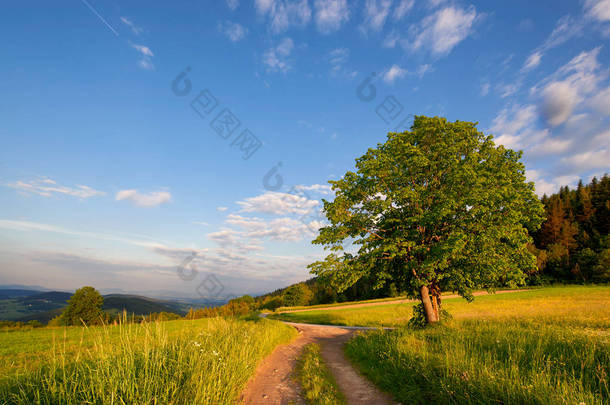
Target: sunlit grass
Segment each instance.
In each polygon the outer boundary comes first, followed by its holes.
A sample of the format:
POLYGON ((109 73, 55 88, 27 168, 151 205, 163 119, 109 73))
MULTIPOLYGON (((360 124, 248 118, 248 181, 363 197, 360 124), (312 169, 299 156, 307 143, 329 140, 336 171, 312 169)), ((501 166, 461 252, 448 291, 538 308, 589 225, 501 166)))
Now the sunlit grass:
POLYGON ((85 403, 229 404, 233 403, 254 371, 259 361, 272 351, 275 346, 292 338, 295 333, 294 329, 280 323, 264 320, 254 321, 214 318, 189 321, 185 320, 88 328, 47 329, 1 333, 0 338, 3 377, 0 383, 0 403, 80 404, 85 403), (28 359, 39 358, 32 365, 28 359))
POLYGON ((311 343, 305 347, 297 366, 297 373, 299 381, 303 389, 303 396, 309 405, 340 405, 345 404, 345 399, 343 395, 339 390, 332 375, 326 366, 321 356, 319 344, 311 343))
POLYGON ((403 328, 393 331, 375 331, 357 336, 346 345, 347 356, 376 384, 392 393, 401 403, 520 404, 604 404, 610 401, 608 390, 608 366, 610 362, 610 348, 606 339, 575 333, 568 324, 556 321, 533 322, 494 319, 490 320, 463 320, 424 330, 411 330, 403 328))
MULTIPOLYGON (((610 328, 610 286, 568 286, 544 288, 504 294, 477 296, 471 304, 461 298, 443 299, 443 306, 456 320, 477 319, 516 319, 546 322, 560 321, 571 326, 600 330, 610 328)), ((404 326, 411 316, 413 303, 379 305, 370 307, 340 308, 269 315, 272 318, 281 319, 296 322, 357 326, 404 326)))
POLYGON ((608 377, 610 358, 610 286, 569 286, 536 289, 521 292, 476 297, 472 304, 460 299, 443 299, 443 306, 454 318, 442 325, 417 331, 404 327, 412 312, 412 303, 383 305, 368 307, 321 310, 275 315, 284 319, 300 322, 372 326, 397 326, 396 331, 376 331, 359 334, 346 345, 346 354, 377 385, 391 393, 402 403, 519 404, 610 404, 608 377))

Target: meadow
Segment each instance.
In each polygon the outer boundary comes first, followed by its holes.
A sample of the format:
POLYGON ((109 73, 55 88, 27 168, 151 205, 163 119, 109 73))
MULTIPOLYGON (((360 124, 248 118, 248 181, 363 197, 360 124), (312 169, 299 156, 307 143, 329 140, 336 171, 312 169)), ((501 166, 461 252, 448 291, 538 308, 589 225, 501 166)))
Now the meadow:
POLYGON ((233 404, 259 362, 279 344, 290 340, 296 333, 294 329, 280 323, 257 318, 252 320, 225 318, 204 319, 102 326, 86 328, 76 327, 4 331, 0 335, 0 404, 35 404, 126 403, 168 404, 196 403, 201 404, 233 404))
POLYGON ((346 354, 361 371, 381 388, 391 393, 402 403, 453 403, 476 404, 502 403, 521 404, 602 404, 610 402, 608 379, 610 360, 610 288, 606 286, 571 286, 535 289, 516 293, 476 297, 471 304, 462 299, 444 299, 443 306, 454 318, 438 326, 420 330, 403 327, 411 315, 412 303, 282 314, 282 318, 300 322, 329 323, 349 325, 396 326, 397 330, 360 333, 346 345, 346 354))

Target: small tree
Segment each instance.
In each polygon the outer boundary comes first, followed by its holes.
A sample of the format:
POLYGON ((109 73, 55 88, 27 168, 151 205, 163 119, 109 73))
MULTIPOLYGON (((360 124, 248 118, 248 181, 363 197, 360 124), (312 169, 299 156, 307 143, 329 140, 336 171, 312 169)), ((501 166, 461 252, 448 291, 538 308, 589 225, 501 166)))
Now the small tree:
POLYGON ((308 305, 313 298, 313 294, 310 288, 306 284, 302 283, 298 283, 287 288, 283 295, 283 299, 284 305, 289 306, 297 306, 308 305))
POLYGON ((417 116, 410 131, 388 134, 387 140, 356 160, 356 172, 346 172, 342 179, 330 182, 336 196, 334 201, 324 201, 324 210, 330 224, 322 228, 313 243, 323 245, 332 252, 323 260, 309 265, 313 273, 330 281, 340 292, 367 275, 378 289, 388 282, 394 282, 399 290, 420 298, 427 323, 439 321, 441 290, 453 290, 469 300, 473 289, 522 284, 527 274, 536 268, 536 259, 526 248, 531 239, 527 231, 538 229, 545 211, 534 192, 534 184, 526 182, 524 165, 520 161, 521 153, 494 144, 492 137, 479 132, 474 123, 456 121, 452 123, 442 118, 417 116))
POLYGON ((95 288, 89 286, 85 286, 77 290, 73 296, 68 300, 68 305, 61 315, 61 323, 65 325, 82 325, 83 322, 88 325, 98 323, 102 320, 104 315, 102 310, 103 298, 95 288))

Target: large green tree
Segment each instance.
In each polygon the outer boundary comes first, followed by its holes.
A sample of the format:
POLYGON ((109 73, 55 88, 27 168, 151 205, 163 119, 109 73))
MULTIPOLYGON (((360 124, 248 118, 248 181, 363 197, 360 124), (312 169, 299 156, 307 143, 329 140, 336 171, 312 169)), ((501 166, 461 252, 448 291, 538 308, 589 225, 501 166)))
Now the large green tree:
POLYGON ((73 296, 68 300, 68 305, 61 315, 61 323, 65 325, 82 325, 83 323, 87 325, 100 323, 103 318, 102 306, 103 304, 103 298, 95 288, 89 286, 85 286, 77 290, 73 296))
POLYGON ((329 225, 322 228, 313 243, 323 245, 331 252, 324 260, 313 263, 309 266, 313 273, 330 281, 340 292, 364 277, 371 278, 377 288, 392 281, 401 289, 421 298, 427 323, 439 321, 441 291, 452 290, 471 300, 473 289, 522 284, 527 273, 536 269, 536 259, 526 247, 532 241, 528 233, 538 228, 543 219, 544 210, 535 193, 533 183, 526 182, 524 165, 520 161, 521 153, 494 144, 493 137, 479 132, 474 122, 448 122, 445 118, 417 116, 410 131, 388 134, 386 142, 368 150, 366 154, 356 160, 356 170, 347 172, 342 179, 330 182, 335 193, 334 201, 324 201, 324 209, 329 225))

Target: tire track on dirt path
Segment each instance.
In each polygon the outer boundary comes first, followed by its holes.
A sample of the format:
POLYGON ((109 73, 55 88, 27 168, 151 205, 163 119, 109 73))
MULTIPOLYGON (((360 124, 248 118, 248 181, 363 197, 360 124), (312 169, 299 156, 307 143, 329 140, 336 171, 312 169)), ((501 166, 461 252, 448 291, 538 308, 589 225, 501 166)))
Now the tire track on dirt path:
POLYGON ((299 384, 294 375, 296 363, 305 345, 309 343, 318 343, 321 348, 321 354, 327 366, 334 377, 339 388, 346 398, 348 405, 377 405, 396 404, 390 396, 377 389, 371 382, 356 371, 343 352, 343 346, 353 335, 358 330, 376 329, 374 328, 348 328, 337 326, 298 324, 285 322, 297 329, 299 333, 298 337, 291 342, 277 347, 259 366, 255 374, 248 383, 241 397, 242 403, 248 405, 268 404, 273 405, 305 404, 299 384))

